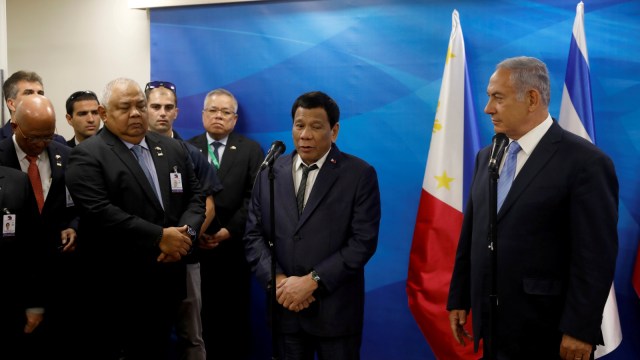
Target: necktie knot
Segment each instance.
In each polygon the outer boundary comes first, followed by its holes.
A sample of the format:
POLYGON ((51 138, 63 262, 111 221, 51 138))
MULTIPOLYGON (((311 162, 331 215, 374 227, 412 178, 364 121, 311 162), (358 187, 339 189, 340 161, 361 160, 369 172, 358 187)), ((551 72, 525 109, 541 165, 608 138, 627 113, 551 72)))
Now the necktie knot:
POLYGON ((137 159, 137 160, 141 161, 143 154, 142 156, 143 148, 139 145, 133 145, 132 150, 137 159))
POLYGON ((513 141, 509 146, 508 153, 510 155, 516 154, 522 149, 517 141, 513 141))
POLYGON ((37 156, 27 155, 26 156, 26 157, 30 164, 36 163, 38 158, 37 156))
POLYGON ((211 143, 212 150, 213 151, 209 154, 213 156, 211 160, 214 166, 218 169, 220 168, 220 157, 218 152, 219 148, 223 145, 220 141, 215 141, 211 143))
POLYGON ((29 161, 29 165, 27 171, 28 177, 31 183, 34 193, 38 207, 39 212, 41 213, 43 208, 44 202, 44 194, 40 175, 39 170, 37 164, 37 156, 26 155, 27 160, 29 161))

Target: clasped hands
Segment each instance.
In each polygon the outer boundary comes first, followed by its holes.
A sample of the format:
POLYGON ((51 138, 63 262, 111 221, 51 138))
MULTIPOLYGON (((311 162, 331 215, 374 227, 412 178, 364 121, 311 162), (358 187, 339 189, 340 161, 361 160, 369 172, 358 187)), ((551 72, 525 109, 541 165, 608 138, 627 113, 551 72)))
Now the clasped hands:
POLYGON ((187 255, 191 249, 192 245, 191 238, 187 231, 187 225, 180 227, 169 227, 163 229, 162 236, 159 245, 161 252, 156 261, 167 263, 179 261, 182 257, 187 255))
POLYGON ((309 307, 311 303, 315 301, 312 293, 317 289, 318 285, 315 281, 311 279, 310 275, 301 276, 295 276, 287 277, 281 273, 276 276, 276 298, 277 302, 290 311, 298 312, 309 307))

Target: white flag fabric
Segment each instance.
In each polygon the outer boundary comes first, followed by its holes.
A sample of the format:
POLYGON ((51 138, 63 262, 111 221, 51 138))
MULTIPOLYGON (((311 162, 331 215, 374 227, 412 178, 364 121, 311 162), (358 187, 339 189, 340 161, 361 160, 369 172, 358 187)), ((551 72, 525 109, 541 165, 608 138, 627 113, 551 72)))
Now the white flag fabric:
MULTIPOLYGON (((596 142, 594 124, 594 118, 587 47, 584 26, 584 5, 581 1, 577 6, 572 34, 559 118, 559 123, 563 128, 576 134, 594 143, 596 142)), ((622 340, 622 335, 616 298, 613 283, 603 313, 603 321, 601 327, 605 345, 596 347, 595 358, 601 357, 615 350, 620 344, 622 340)))

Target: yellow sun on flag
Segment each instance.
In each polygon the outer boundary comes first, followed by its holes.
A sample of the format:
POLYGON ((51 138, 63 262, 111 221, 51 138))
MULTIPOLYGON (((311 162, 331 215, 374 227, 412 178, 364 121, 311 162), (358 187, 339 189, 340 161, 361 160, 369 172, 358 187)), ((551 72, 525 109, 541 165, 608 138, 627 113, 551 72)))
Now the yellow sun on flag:
POLYGON ((441 176, 434 176, 438 183, 437 188, 445 187, 446 189, 450 190, 450 183, 455 179, 453 178, 448 177, 446 172, 445 170, 441 176))
POLYGON ((445 65, 447 65, 449 61, 449 59, 454 58, 455 56, 455 54, 451 52, 451 48, 448 48, 446 59, 445 61, 445 65))
POLYGON ((441 130, 443 126, 441 122, 437 119, 435 119, 435 120, 432 132, 435 133, 440 130, 441 130))

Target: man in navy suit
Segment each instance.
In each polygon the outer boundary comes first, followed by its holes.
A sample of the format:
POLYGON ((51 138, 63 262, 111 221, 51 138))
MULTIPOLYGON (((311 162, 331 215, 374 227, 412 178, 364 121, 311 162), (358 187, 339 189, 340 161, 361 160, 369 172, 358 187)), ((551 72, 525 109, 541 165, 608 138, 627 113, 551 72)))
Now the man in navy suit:
POLYGON ((67 182, 72 196, 79 209, 81 219, 79 233, 88 240, 78 243, 78 250, 91 282, 87 284, 87 295, 82 301, 91 317, 83 326, 87 359, 169 359, 171 332, 179 306, 186 293, 186 271, 184 259, 189 253, 204 220, 204 196, 184 147, 176 140, 148 131, 147 103, 144 93, 136 81, 120 77, 108 83, 104 89, 99 110, 104 126, 99 133, 82 142, 72 150, 67 172, 67 182))
POLYGON ((76 302, 70 302, 68 298, 73 298, 76 290, 76 257, 75 252, 78 223, 77 213, 65 186, 65 171, 70 150, 67 146, 54 141, 56 119, 54 109, 49 99, 39 94, 32 94, 24 97, 16 106, 13 120, 10 124, 14 133, 11 137, 0 141, 0 164, 29 173, 30 157, 34 159, 40 180, 32 180, 32 187, 38 201, 38 193, 34 189, 39 188, 40 198, 37 210, 40 214, 39 222, 32 225, 41 228, 47 248, 45 269, 48 277, 47 281, 49 297, 45 309, 46 315, 39 332, 46 344, 39 347, 48 355, 55 354, 67 357, 66 350, 72 350, 74 337, 70 334, 76 329, 73 325, 76 302))
POLYGON ((208 359, 248 359, 250 347, 250 319, 251 275, 249 266, 245 258, 242 238, 245 229, 247 206, 256 174, 263 158, 263 151, 258 143, 234 131, 238 118, 238 102, 232 93, 224 89, 214 89, 205 96, 202 120, 206 132, 188 140, 200 150, 218 170, 217 174, 224 189, 215 195, 215 218, 202 236, 200 258, 201 267, 203 335, 208 359), (243 341, 239 347, 237 341, 243 341), (229 296, 221 295, 221 291, 229 296))
MULTIPOLYGON (((561 128, 549 115, 550 83, 547 68, 540 60, 528 57, 504 59, 490 78, 487 93, 489 99, 484 111, 490 115, 496 133, 505 133, 510 140, 509 148, 520 149, 516 151, 515 178, 497 214, 497 280, 498 310, 494 319, 496 355, 498 359, 547 359, 586 360, 593 357, 593 346, 603 343, 601 328, 602 314, 613 280, 617 254, 618 184, 614 166, 610 158, 591 143, 561 128)), ((489 289, 491 281, 489 239, 489 165, 490 146, 479 152, 469 201, 465 211, 450 288, 447 308, 454 337, 462 344, 469 335, 464 328, 470 309, 473 314, 473 338, 476 351, 480 339, 484 339, 486 356, 489 324, 489 289)))
POLYGON ((257 179, 250 204, 245 238, 246 256, 260 284, 267 288, 275 275, 277 307, 273 314, 278 325, 276 333, 279 355, 288 360, 311 360, 316 353, 319 359, 352 360, 360 358, 365 295, 365 265, 376 251, 381 213, 380 197, 376 171, 371 165, 352 155, 340 151, 335 143, 339 130, 339 108, 335 101, 322 92, 315 91, 300 95, 292 107, 294 153, 276 159, 273 165, 275 214, 271 212, 268 170, 264 170, 257 179), (275 274, 271 273, 272 256, 267 243, 274 243, 277 262, 275 274), (272 216, 275 221, 274 230, 271 225, 272 216), (305 167, 310 167, 305 179, 305 167), (270 237, 275 230, 275 240, 270 237))
POLYGON ((87 90, 73 92, 66 101, 65 105, 66 109, 66 117, 68 124, 74 129, 74 136, 65 143, 70 147, 74 147, 81 142, 96 134, 100 128, 101 122, 98 111, 99 102, 97 96, 94 92, 87 90))

